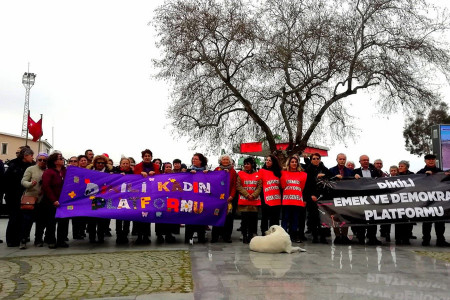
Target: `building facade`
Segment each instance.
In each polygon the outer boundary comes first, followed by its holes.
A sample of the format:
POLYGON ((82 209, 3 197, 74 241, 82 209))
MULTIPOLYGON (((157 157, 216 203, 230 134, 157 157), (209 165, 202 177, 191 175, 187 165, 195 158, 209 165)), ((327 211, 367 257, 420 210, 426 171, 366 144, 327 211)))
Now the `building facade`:
POLYGON ((5 133, 0 133, 0 159, 4 161, 10 160, 16 158, 16 151, 20 146, 24 146, 26 143, 37 155, 38 151, 43 152, 50 153, 52 148, 53 148, 51 144, 46 140, 35 142, 32 141, 30 135, 28 141, 23 137, 16 135, 5 133))

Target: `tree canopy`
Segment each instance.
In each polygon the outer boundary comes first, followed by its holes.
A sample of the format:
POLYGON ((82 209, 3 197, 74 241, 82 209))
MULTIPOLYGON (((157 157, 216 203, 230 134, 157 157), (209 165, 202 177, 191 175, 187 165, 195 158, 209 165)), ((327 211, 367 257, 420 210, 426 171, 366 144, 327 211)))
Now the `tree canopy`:
POLYGON ((419 0, 267 0, 257 1, 221 0, 171 0, 157 8, 153 24, 157 32, 157 46, 161 49, 162 57, 153 61, 159 71, 158 76, 172 83, 172 102, 169 112, 174 127, 180 135, 186 135, 197 141, 215 146, 265 139, 274 153, 277 136, 290 143, 286 155, 302 152, 310 138, 331 132, 335 138, 342 139, 352 131, 343 100, 363 90, 377 94, 378 104, 385 113, 401 108, 410 112, 435 104, 440 100, 433 83, 437 74, 449 75, 449 48, 442 37, 449 29, 449 19, 446 11, 419 0))
POLYGON ((425 154, 432 153, 432 149, 431 126, 442 124, 450 124, 450 116, 448 113, 449 109, 448 106, 445 102, 441 102, 438 106, 431 108, 427 116, 425 117, 423 112, 418 112, 414 117, 410 117, 405 121, 405 125, 403 133, 405 140, 405 146, 406 150, 415 155, 420 156, 425 154))

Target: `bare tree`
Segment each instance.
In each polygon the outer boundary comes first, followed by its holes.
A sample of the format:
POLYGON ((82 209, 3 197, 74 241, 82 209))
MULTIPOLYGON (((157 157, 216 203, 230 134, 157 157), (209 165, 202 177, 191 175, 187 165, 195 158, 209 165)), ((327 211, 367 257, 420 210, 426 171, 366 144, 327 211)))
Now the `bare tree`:
POLYGON ((158 76, 172 83, 173 91, 170 112, 174 126, 180 134, 214 146, 264 138, 272 151, 276 152, 275 137, 279 136, 290 142, 286 153, 278 153, 279 157, 302 152, 310 138, 331 132, 335 138, 341 139, 352 132, 343 100, 363 89, 378 95, 378 104, 385 113, 401 107, 407 111, 415 111, 427 105, 433 105, 440 99, 433 84, 436 74, 449 75, 449 47, 443 43, 442 36, 450 26, 447 11, 436 9, 424 1, 406 0, 298 0, 270 0, 249 2, 234 0, 181 0, 167 2, 158 8, 153 22, 158 34, 157 46, 162 50, 163 57, 153 62, 159 70, 158 76))

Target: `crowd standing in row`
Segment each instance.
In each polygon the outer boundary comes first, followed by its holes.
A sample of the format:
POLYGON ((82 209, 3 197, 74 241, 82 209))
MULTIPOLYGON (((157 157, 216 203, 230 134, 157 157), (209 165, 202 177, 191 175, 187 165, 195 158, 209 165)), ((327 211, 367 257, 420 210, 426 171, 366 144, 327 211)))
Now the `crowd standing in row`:
MULTIPOLYGON (((230 187, 228 200, 228 213, 223 227, 213 226, 210 243, 219 242, 220 237, 224 242, 231 243, 234 218, 237 211, 241 216, 241 230, 243 243, 249 243, 253 236, 257 234, 258 224, 258 214, 261 213, 260 229, 263 236, 271 225, 281 225, 289 234, 293 242, 300 243, 307 241, 306 233, 311 233, 313 243, 328 243, 327 237, 331 236, 330 230, 321 226, 317 202, 321 194, 316 181, 325 179, 334 180, 359 179, 363 177, 376 178, 390 176, 399 176, 412 174, 407 161, 400 161, 398 166, 390 166, 389 174, 382 171, 383 163, 379 158, 371 165, 368 155, 361 155, 359 161, 361 168, 355 168, 354 162, 347 162, 346 155, 341 153, 336 156, 337 165, 329 169, 323 165, 320 153, 314 153, 309 158, 304 157, 305 164, 301 164, 299 156, 291 156, 283 168, 274 155, 266 157, 263 167, 258 171, 254 158, 249 157, 244 160, 243 170, 236 172, 230 155, 223 155, 218 159, 219 166, 214 170, 226 170, 230 177, 230 187)), ((1 180, 1 196, 4 191, 9 217, 6 233, 7 246, 26 249, 33 223, 36 222, 34 245, 41 248, 46 242, 49 248, 68 248, 69 219, 56 219, 55 215, 66 172, 65 159, 59 151, 49 155, 45 153, 38 153, 34 162, 34 152, 26 145, 17 149, 17 158, 10 161, 6 172, 1 180)), ((119 164, 115 168, 111 159, 105 154, 94 156, 93 150, 86 150, 84 155, 70 157, 67 161, 69 165, 101 172, 120 174, 139 174, 145 177, 166 173, 191 172, 211 172, 207 169, 208 159, 200 153, 194 153, 189 168, 178 159, 164 163, 159 159, 153 159, 153 153, 146 148, 142 153, 142 160, 138 165, 132 157, 122 157, 119 164)), ((73 240, 88 237, 90 243, 104 243, 106 237, 112 236, 109 219, 89 217, 74 217, 72 221, 73 240)), ((377 225, 351 227, 355 239, 349 239, 348 227, 334 228, 334 244, 357 244, 381 245, 382 243, 377 237, 377 225)), ((181 225, 157 223, 155 229, 158 243, 173 243, 177 241, 173 234, 179 234, 181 225)), ((151 223, 133 222, 131 234, 137 236, 134 244, 150 244, 151 223)), ((202 225, 186 225, 184 243, 192 243, 195 235, 200 243, 207 242, 206 231, 210 227, 202 225)), ((410 239, 417 238, 412 235, 413 224, 395 224, 395 241, 397 245, 410 245, 410 239)), ((130 221, 116 220, 116 244, 129 244, 130 221)), ((430 175, 443 171, 436 167, 436 157, 430 154, 425 156, 426 166, 417 173, 430 175)), ((436 246, 450 246, 445 239, 445 222, 435 222, 436 246)), ((422 246, 430 246, 432 222, 424 222, 422 226, 422 246)), ((391 225, 380 225, 380 236, 390 243, 391 225)))

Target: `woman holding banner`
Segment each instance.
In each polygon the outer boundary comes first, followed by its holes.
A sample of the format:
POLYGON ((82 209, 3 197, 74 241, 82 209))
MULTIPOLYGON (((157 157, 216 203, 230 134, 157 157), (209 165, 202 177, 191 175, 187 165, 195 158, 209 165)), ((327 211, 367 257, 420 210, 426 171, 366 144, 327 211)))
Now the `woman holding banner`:
MULTIPOLYGON (((52 249, 59 247, 65 248, 70 247, 66 242, 68 231, 69 218, 63 218, 56 220, 55 216, 57 207, 59 207, 59 199, 62 189, 66 173, 66 169, 64 166, 64 159, 61 153, 53 153, 48 157, 47 164, 48 169, 45 170, 42 176, 42 187, 43 197, 40 206, 40 217, 45 225, 45 239, 48 243, 48 247, 52 249), (56 223, 58 223, 56 239, 55 236, 56 223)), ((43 230, 42 233, 36 233, 36 240, 41 242, 43 230)))
POLYGON ((299 162, 299 158, 297 156, 293 156, 288 159, 286 166, 287 170, 282 172, 282 175, 280 180, 282 189, 282 203, 283 209, 282 226, 289 234, 293 242, 301 243, 302 241, 297 232, 304 232, 305 222, 305 211, 306 203, 303 198, 303 190, 304 190, 307 178, 307 174, 302 169, 299 162))
MULTIPOLYGON (((176 243, 176 238, 171 234, 179 234, 180 226, 179 224, 161 223, 155 223, 155 231, 157 238, 157 243, 176 243)), ((173 165, 169 162, 164 162, 166 163, 162 163, 162 170, 164 174, 168 174, 173 173, 172 166, 173 165)), ((154 163, 156 163, 155 160, 154 163)))
POLYGON ((236 188, 237 174, 232 164, 231 158, 228 154, 224 154, 218 159, 219 165, 214 171, 221 171, 223 170, 229 173, 230 180, 229 195, 227 200, 228 204, 228 209, 226 218, 225 223, 223 227, 213 226, 212 230, 212 234, 211 243, 218 242, 219 236, 222 236, 223 241, 227 243, 232 243, 231 237, 233 226, 234 217, 233 212, 233 207, 232 201, 236 194, 236 188))
POLYGON ((259 195, 262 189, 262 182, 258 172, 256 172, 256 163, 252 157, 247 157, 244 161, 244 170, 239 172, 237 178, 236 189, 239 194, 238 205, 238 210, 241 214, 242 221, 241 226, 241 230, 243 237, 243 243, 248 244, 256 233, 257 232, 258 214, 258 209, 261 204, 260 196, 259 195))
POLYGON ((279 225, 281 205, 280 180, 281 174, 281 166, 280 166, 277 158, 273 155, 268 155, 265 160, 265 163, 260 171, 259 169, 259 174, 262 181, 262 202, 261 206, 262 210, 261 227, 262 236, 263 236, 270 226, 275 225, 279 225))
MULTIPOLYGON (((413 226, 417 224, 415 223, 396 223, 395 226, 395 237, 396 245, 410 245, 410 239, 412 235, 413 226)), ((410 165, 408 161, 404 160, 401 160, 398 164, 398 176, 413 175, 411 174, 415 174, 409 170, 410 165)), ((390 237, 389 240, 386 241, 390 241, 390 237)))
MULTIPOLYGON (((128 244, 128 237, 127 237, 130 230, 130 221, 124 220, 116 220, 116 244, 128 244)), ((131 168, 130 161, 127 157, 122 157, 119 166, 114 168, 113 171, 116 174, 120 174, 124 175, 129 174, 134 174, 133 170, 131 168)))
MULTIPOLYGON (((197 232, 198 242, 201 243, 206 243, 206 232, 205 225, 186 225, 185 230, 185 243, 193 243, 193 238, 194 232, 197 232)), ((208 160, 203 154, 199 153, 195 153, 193 156, 191 161, 192 163, 191 167, 187 170, 191 173, 194 174, 198 172, 204 172, 204 173, 208 172, 206 168, 207 168, 207 164, 208 160)))
MULTIPOLYGON (((88 225, 89 243, 104 243, 104 239, 105 233, 108 229, 109 225, 109 219, 99 218, 88 218, 88 225), (95 239, 98 238, 98 240, 95 239)), ((108 173, 112 172, 112 167, 108 163, 108 158, 103 155, 96 155, 93 160, 93 164, 88 166, 88 168, 99 172, 103 172, 108 173)))

